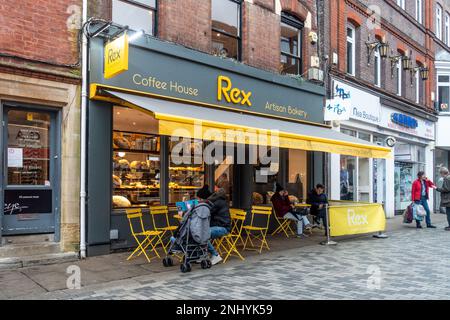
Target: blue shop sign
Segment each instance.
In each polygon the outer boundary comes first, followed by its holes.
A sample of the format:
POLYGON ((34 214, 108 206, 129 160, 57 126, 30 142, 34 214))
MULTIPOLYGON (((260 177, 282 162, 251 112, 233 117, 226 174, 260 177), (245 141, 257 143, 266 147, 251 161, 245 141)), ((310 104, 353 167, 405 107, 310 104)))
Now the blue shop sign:
POLYGON ((392 113, 391 116, 391 121, 394 123, 404 127, 412 129, 416 129, 418 126, 418 121, 414 118, 403 114, 397 113, 392 113))

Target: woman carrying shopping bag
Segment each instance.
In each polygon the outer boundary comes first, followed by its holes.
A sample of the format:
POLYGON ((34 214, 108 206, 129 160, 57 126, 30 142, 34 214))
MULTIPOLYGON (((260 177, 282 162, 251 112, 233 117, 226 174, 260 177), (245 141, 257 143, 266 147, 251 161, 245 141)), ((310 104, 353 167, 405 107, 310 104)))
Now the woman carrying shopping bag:
MULTIPOLYGON (((421 171, 418 174, 418 179, 413 182, 412 189, 412 200, 416 207, 420 205, 425 209, 426 213, 426 222, 427 228, 436 228, 431 222, 431 213, 428 205, 429 193, 429 188, 437 189, 437 188, 433 182, 426 177, 425 172, 421 171)), ((414 218, 416 219, 416 224, 418 229, 422 229, 421 223, 422 219, 419 214, 414 214, 414 218)), ((415 208, 415 212, 416 210, 420 208, 415 208)))

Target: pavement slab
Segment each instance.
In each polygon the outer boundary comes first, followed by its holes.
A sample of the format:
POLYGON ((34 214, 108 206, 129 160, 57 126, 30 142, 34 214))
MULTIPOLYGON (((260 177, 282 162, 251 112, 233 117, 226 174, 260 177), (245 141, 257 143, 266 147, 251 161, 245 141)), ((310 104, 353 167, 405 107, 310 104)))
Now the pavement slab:
POLYGON ((446 216, 434 215, 434 221, 439 228, 435 230, 417 230, 406 225, 391 229, 388 239, 375 239, 370 236, 340 239, 337 246, 324 247, 317 244, 320 237, 311 237, 308 245, 298 239, 275 238, 269 241, 272 250, 259 254, 245 255, 246 261, 235 259, 207 270, 203 270, 195 264, 191 273, 181 274, 177 265, 172 268, 163 268, 159 260, 149 264, 142 258, 126 262, 127 252, 92 258, 74 263, 80 267, 82 288, 78 290, 70 290, 66 288, 67 275, 66 270, 70 263, 19 269, 15 271, 0 271, 0 299, 30 298, 35 299, 221 299, 336 299, 340 300, 359 299, 450 299, 450 270, 448 245, 450 233, 443 230, 446 216), (284 242, 287 246, 283 249, 274 250, 284 242), (22 283, 16 289, 13 283, 22 283))

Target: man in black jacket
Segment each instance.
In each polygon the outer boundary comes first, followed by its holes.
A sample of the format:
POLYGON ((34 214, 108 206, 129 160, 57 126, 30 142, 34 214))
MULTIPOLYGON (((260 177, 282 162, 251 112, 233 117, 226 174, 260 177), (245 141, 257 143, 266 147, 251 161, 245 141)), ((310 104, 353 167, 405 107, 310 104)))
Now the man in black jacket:
MULTIPOLYGON (((215 189, 216 192, 209 197, 208 201, 212 203, 212 207, 210 211, 211 215, 211 220, 210 224, 211 228, 211 239, 215 239, 220 238, 228 234, 231 230, 231 220, 228 202, 224 188, 218 188, 216 185, 215 189)), ((223 260, 210 242, 208 242, 209 251, 212 255, 211 260, 212 266, 218 263, 223 260)))
POLYGON ((309 192, 307 199, 307 203, 311 205, 310 212, 313 216, 319 219, 322 219, 325 230, 325 235, 327 235, 327 222, 326 207, 328 204, 328 200, 327 195, 323 192, 325 192, 325 186, 321 184, 317 184, 315 188, 309 192))

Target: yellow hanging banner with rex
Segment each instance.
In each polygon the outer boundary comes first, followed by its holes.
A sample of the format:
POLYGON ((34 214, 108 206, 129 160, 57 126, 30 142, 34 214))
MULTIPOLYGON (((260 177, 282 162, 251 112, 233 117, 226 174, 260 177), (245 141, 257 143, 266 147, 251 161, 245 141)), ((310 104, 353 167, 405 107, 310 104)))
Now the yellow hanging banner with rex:
POLYGON ((337 236, 351 235, 371 233, 385 230, 386 224, 386 219, 384 210, 381 204, 347 203, 343 202, 336 205, 331 205, 329 208, 330 224, 330 235, 334 237, 337 236))
POLYGON ((128 65, 129 43, 127 34, 125 34, 120 37, 106 44, 104 50, 104 78, 109 79, 123 72, 128 70, 128 65))

